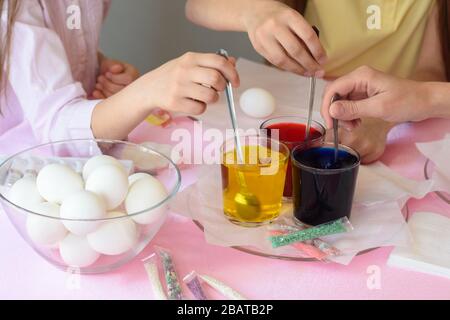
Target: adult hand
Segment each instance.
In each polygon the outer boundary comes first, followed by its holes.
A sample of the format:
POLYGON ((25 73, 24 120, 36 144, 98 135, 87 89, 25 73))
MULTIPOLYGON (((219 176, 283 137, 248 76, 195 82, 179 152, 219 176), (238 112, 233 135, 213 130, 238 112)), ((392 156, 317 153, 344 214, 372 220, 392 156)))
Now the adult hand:
POLYGON ((366 118, 376 118, 391 122, 421 121, 429 117, 430 113, 428 97, 424 83, 401 79, 394 77, 368 67, 364 66, 336 80, 326 88, 322 103, 321 112, 327 126, 331 128, 333 118, 340 120, 341 125, 348 130, 352 130, 358 127, 361 123, 361 119, 366 118), (334 102, 330 107, 330 102, 334 94, 340 94, 341 100, 334 102))
POLYGON ((339 135, 340 143, 350 147, 357 151, 361 157, 361 162, 364 164, 368 164, 378 160, 382 156, 385 151, 388 133, 394 125, 394 124, 379 119, 369 118, 364 118, 359 126, 353 130, 349 131, 341 127, 339 130, 339 135))
POLYGON ((307 76, 315 76, 321 79, 325 74, 322 65, 326 60, 326 53, 320 42, 318 37, 313 29, 299 12, 278 1, 258 1, 253 4, 252 8, 244 18, 244 24, 255 50, 276 66, 284 70, 307 76))

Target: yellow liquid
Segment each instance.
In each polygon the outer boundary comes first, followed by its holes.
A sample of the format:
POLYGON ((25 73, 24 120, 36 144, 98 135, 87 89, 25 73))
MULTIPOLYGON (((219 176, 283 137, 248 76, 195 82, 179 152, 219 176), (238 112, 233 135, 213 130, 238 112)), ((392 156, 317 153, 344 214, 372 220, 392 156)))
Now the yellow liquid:
POLYGON ((233 222, 256 226, 260 224, 268 223, 274 220, 279 216, 282 204, 282 199, 288 160, 287 156, 282 153, 265 148, 265 147, 255 145, 243 147, 245 161, 245 165, 236 165, 236 150, 232 151, 223 155, 222 175, 224 210, 225 215, 233 222), (242 207, 237 210, 235 198, 238 193, 243 194, 250 194, 256 197, 260 205, 258 212, 249 214, 252 210, 245 212, 242 207), (255 164, 260 162, 266 165, 255 164), (267 164, 269 158, 271 163, 267 164))

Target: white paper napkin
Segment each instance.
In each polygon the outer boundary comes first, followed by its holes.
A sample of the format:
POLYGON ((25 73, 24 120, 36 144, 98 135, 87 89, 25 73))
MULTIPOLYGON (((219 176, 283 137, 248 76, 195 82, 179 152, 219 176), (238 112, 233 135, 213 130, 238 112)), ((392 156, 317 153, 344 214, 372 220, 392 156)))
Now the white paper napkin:
POLYGON ((367 205, 375 205, 382 203, 394 201, 398 201, 400 207, 404 206, 408 199, 413 198, 420 199, 430 192, 435 191, 436 187, 432 181, 419 181, 407 179, 380 162, 367 166, 361 166, 360 168, 355 195, 355 202, 367 205))
POLYGON ((409 225, 414 241, 412 245, 408 248, 400 247, 396 248, 391 254, 388 261, 388 265, 401 268, 449 278, 450 280, 450 219, 439 214, 422 212, 414 215, 409 221, 409 225))
MULTIPOLYGON (((297 251, 289 247, 273 249, 268 239, 268 232, 267 227, 251 228, 243 228, 230 223, 223 214, 220 166, 204 166, 199 171, 199 180, 179 194, 172 204, 171 209, 194 220, 198 221, 203 225, 206 241, 211 244, 229 247, 236 246, 249 246, 257 248, 268 254, 304 256, 297 251)), ((405 197, 408 192, 397 187, 397 182, 393 179, 393 183, 385 183, 371 184, 364 187, 364 191, 358 189, 359 201, 355 203, 352 213, 351 220, 354 230, 346 234, 325 237, 324 239, 346 254, 331 259, 337 263, 348 264, 358 252, 368 249, 385 246, 409 246, 410 237, 404 217, 397 201, 397 197, 372 205, 372 194, 381 194, 385 192, 396 193, 398 197, 405 197)), ((387 175, 391 170, 386 167, 382 170, 377 167, 378 173, 369 167, 361 171, 360 176, 364 180, 370 180, 364 176, 376 177, 378 174, 387 175)), ((292 208, 284 207, 284 214, 292 215, 292 208)))
POLYGON ((436 189, 433 191, 442 191, 450 193, 450 133, 442 140, 426 143, 418 143, 417 147, 421 153, 433 162, 435 166, 431 179, 434 184, 433 188, 436 189))

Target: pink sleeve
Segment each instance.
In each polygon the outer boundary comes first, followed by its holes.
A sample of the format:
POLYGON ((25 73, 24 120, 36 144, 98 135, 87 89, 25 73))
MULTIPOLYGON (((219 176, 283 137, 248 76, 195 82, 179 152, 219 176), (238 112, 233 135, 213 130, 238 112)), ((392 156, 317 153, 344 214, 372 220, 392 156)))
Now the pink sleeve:
POLYGON ((104 9, 103 12, 103 20, 105 21, 109 13, 111 5, 111 0, 103 0, 104 9))
POLYGON ((45 26, 42 10, 37 1, 22 1, 13 32, 13 37, 10 55, 10 71, 8 79, 10 84, 16 95, 23 110, 24 115, 32 126, 35 137, 42 142, 81 138, 92 138, 91 123, 92 110, 100 101, 89 101, 81 84, 73 79, 69 62, 65 50, 59 37, 55 32, 45 26))

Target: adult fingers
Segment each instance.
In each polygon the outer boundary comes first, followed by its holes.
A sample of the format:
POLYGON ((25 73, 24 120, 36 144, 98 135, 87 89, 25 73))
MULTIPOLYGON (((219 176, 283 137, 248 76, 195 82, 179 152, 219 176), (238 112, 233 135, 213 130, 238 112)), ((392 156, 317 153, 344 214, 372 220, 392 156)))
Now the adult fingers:
POLYGON ((376 99, 372 98, 368 98, 363 100, 353 101, 336 101, 330 106, 329 113, 331 117, 340 120, 348 121, 355 120, 363 118, 384 118, 383 110, 384 108, 376 99))
POLYGON ((324 72, 321 67, 310 54, 304 46, 301 41, 297 36, 293 34, 291 30, 285 28, 276 33, 277 39, 284 49, 289 55, 293 59, 307 71, 305 75, 310 76, 314 75, 320 78, 324 76, 324 72))
POLYGON ((264 50, 267 54, 265 57, 270 62, 276 66, 284 70, 298 74, 304 75, 306 71, 304 67, 297 62, 297 61, 290 57, 280 43, 274 38, 269 39, 263 44, 264 50))
POLYGON ((327 58, 326 52, 321 43, 318 36, 312 28, 305 19, 303 19, 301 15, 295 12, 292 17, 288 21, 289 26, 300 39, 302 39, 314 58, 319 64, 323 64, 326 62, 327 58))
POLYGON ((362 85, 363 80, 359 77, 355 77, 353 73, 349 74, 337 79, 326 87, 322 100, 321 111, 322 116, 328 128, 331 128, 332 124, 332 117, 330 114, 330 108, 332 99, 334 95, 338 94, 342 99, 346 99, 347 97, 356 96, 355 93, 358 93, 358 97, 367 97, 367 92, 358 92, 365 90, 366 86, 362 85))

